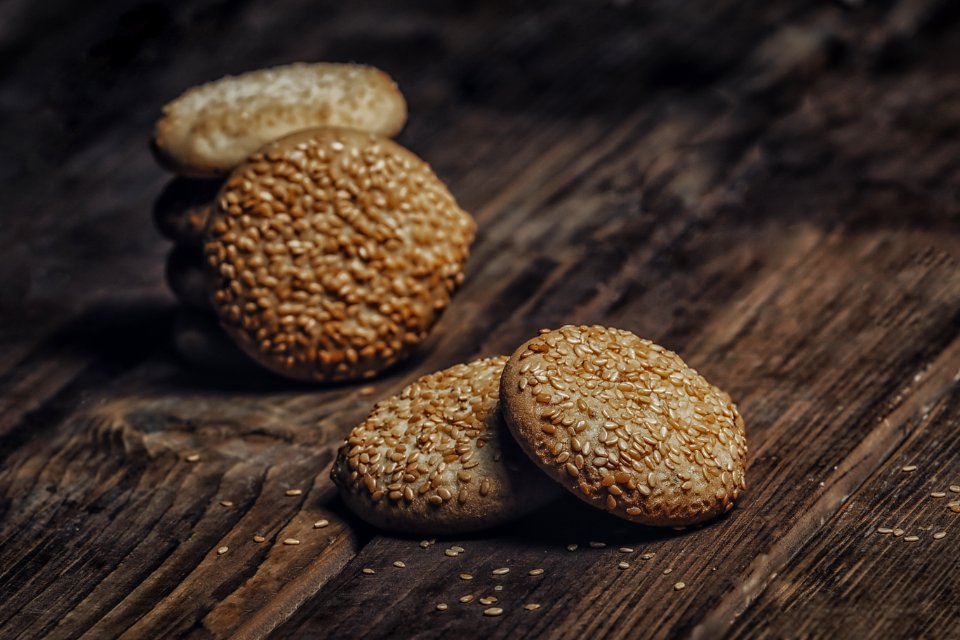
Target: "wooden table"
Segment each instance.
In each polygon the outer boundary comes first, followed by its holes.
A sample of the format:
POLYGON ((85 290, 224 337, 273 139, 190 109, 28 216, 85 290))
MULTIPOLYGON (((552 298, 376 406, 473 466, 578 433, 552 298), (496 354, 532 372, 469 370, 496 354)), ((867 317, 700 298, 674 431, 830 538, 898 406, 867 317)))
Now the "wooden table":
POLYGON ((543 3, 518 12, 503 2, 346 3, 111 0, 93 5, 8 1, 0 22, 3 210, 0 256, 0 638, 505 637, 928 637, 960 637, 960 515, 947 508, 960 477, 960 12, 954 0, 825 3, 723 0, 543 3), (168 339, 175 303, 161 281, 167 245, 151 226, 151 202, 169 178, 153 162, 145 146, 161 104, 191 85, 229 73, 296 60, 360 60, 389 70, 409 99, 410 121, 399 140, 429 161, 480 226, 465 283, 427 345, 410 362, 371 384, 311 388, 260 374, 211 372, 184 365, 173 356, 168 339), (372 406, 419 375, 475 357, 509 352, 540 327, 583 322, 625 327, 675 350, 736 399, 749 426, 748 491, 730 515, 703 528, 675 531, 627 525, 567 498, 507 528, 429 546, 371 530, 344 510, 327 476, 339 440, 372 406), (489 619, 466 595, 496 595, 505 614, 489 619), (454 559, 442 552, 453 544, 466 549, 454 559))

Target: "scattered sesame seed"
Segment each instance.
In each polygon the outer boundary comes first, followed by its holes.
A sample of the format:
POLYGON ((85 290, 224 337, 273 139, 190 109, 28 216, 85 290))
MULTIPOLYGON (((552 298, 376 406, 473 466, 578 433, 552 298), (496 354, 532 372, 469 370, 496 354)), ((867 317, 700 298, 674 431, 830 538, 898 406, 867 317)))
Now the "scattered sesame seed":
POLYGON ((903 536, 905 532, 902 528, 894 528, 892 534, 893 536, 898 537, 903 536))
POLYGON ((463 596, 459 598, 459 602, 464 603, 469 603, 473 601, 475 596, 471 594, 468 594, 463 596))
POLYGON ((191 463, 198 462, 200 459, 200 455, 195 453, 191 454, 190 454, 185 457, 185 461, 191 463))
POLYGON ((222 555, 228 552, 229 548, 226 546, 222 546, 217 549, 217 553, 218 555, 222 555))
POLYGON ((930 492, 930 496, 934 498, 944 498, 946 495, 946 493, 941 491, 930 492))
POLYGON ((933 534, 933 539, 938 540, 943 539, 947 535, 946 531, 940 531, 933 534))
POLYGON ((947 505, 947 508, 953 512, 958 513, 960 513, 960 502, 952 502, 947 505))
POLYGON ((436 606, 436 610, 441 611, 445 611, 448 609, 448 605, 445 603, 438 603, 436 606))
POLYGON ((450 547, 450 549, 458 553, 462 553, 466 551, 463 547, 454 545, 450 547))
POLYGON ((903 538, 905 542, 915 542, 920 540, 919 536, 914 535, 910 535, 903 538))
POLYGON ((625 554, 633 553, 635 549, 628 547, 620 547, 618 551, 621 553, 627 553, 625 554))
POLYGON ((492 574, 495 575, 499 576, 500 575, 504 575, 510 572, 510 569, 506 567, 501 567, 503 568, 498 568, 492 571, 492 574))
POLYGON ((292 546, 300 544, 300 540, 295 538, 288 538, 283 540, 283 544, 292 546))
POLYGON ((331 523, 326 519, 321 519, 314 523, 313 528, 318 529, 327 527, 331 523))
POLYGON ((544 573, 544 569, 540 568, 534 568, 534 569, 529 570, 528 575, 533 576, 538 576, 543 574, 544 573))
POLYGON ((266 538, 264 536, 260 535, 254 535, 252 540, 256 543, 261 543, 265 542, 266 538))
POLYGON ((224 507, 233 507, 234 505, 233 501, 227 500, 222 500, 221 502, 220 500, 220 505, 224 507))
POLYGON ((285 495, 290 497, 302 495, 303 492, 302 489, 289 489, 285 491, 285 495))
POLYGON ((603 542, 591 541, 588 543, 591 548, 605 548, 607 545, 603 542))
POLYGON ((917 470, 917 465, 906 465, 901 468, 902 472, 912 472, 917 470))
POLYGON ((426 549, 430 547, 431 545, 430 541, 428 540, 422 540, 419 544, 419 545, 422 549, 426 549))
POLYGON ((893 533, 893 529, 892 528, 884 527, 879 527, 876 529, 876 533, 884 535, 893 533))
POLYGON ((686 586, 684 582, 680 581, 674 584, 674 590, 678 591, 683 590, 686 586))
POLYGON ((656 554, 653 552, 648 552, 641 555, 641 559, 646 560, 652 559, 656 554))
POLYGON ((404 562, 399 560, 393 562, 393 566, 397 568, 405 568, 406 566, 404 562))
POLYGON ((663 575, 667 575, 671 573, 672 572, 672 568, 667 568, 663 570, 663 575))
POLYGON ((483 613, 486 616, 494 617, 499 616, 503 613, 503 609, 499 607, 491 607, 484 610, 483 613))
POLYGON ((528 611, 533 611, 538 609, 542 606, 541 605, 536 603, 529 603, 524 605, 524 609, 528 611))
POLYGON ((503 585, 498 585, 500 584, 493 586, 494 591, 502 591, 503 589, 503 585))
POLYGON ((450 548, 449 548, 444 551, 445 555, 449 557, 456 557, 460 554, 459 553, 450 548))
POLYGON ((623 561, 622 561, 618 563, 618 568, 622 570, 626 569, 630 567, 630 563, 623 561))
POLYGON ((960 485, 953 484, 955 485, 949 485, 949 490, 952 492, 956 493, 960 493, 960 485))
POLYGON ((361 570, 363 574, 370 575, 371 575, 375 574, 375 570, 371 568, 364 568, 361 570))
POLYGON ((499 600, 496 596, 485 596, 487 597, 482 597, 478 600, 480 604, 487 605, 495 603, 499 600))
POLYGON ((360 396, 367 396, 372 395, 375 391, 375 387, 371 386, 366 386, 361 388, 358 392, 360 396))
POLYGON ((468 573, 460 573, 458 577, 462 580, 468 581, 473 579, 475 577, 474 576, 468 573))
POLYGON ((565 548, 569 551, 575 551, 578 547, 578 545, 576 544, 570 544, 565 548))

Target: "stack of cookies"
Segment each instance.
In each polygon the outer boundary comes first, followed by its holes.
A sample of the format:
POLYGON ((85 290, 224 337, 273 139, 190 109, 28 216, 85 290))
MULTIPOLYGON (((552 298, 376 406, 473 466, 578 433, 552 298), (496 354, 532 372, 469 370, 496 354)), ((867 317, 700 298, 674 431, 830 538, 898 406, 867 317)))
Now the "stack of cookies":
POLYGON ((728 395, 705 380, 674 353, 629 332, 598 326, 568 326, 546 331, 521 345, 512 355, 479 360, 422 377, 391 398, 378 403, 369 417, 349 434, 339 452, 331 475, 347 505, 360 517, 380 527, 418 535, 462 533, 482 529, 513 519, 547 503, 562 487, 589 504, 632 522, 657 526, 677 526, 701 523, 729 511, 745 485, 746 446, 744 423, 728 395))
POLYGON ((183 358, 204 365, 234 366, 251 361, 289 378, 318 382, 369 378, 407 357, 427 337, 460 283, 476 225, 426 163, 391 139, 405 125, 406 103, 393 81, 380 70, 353 64, 296 64, 226 78, 191 89, 165 107, 151 144, 160 163, 180 175, 168 185, 156 203, 157 228, 175 243, 167 262, 167 281, 185 310, 177 324, 174 343, 183 358))

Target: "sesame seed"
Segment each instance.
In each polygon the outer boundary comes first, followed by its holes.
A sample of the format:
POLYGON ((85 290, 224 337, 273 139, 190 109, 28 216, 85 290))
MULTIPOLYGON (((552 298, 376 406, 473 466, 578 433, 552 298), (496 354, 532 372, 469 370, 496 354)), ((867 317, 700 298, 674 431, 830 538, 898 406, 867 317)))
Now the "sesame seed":
POLYGON ((287 538, 283 540, 283 544, 286 545, 293 546, 298 545, 300 544, 300 540, 295 538, 287 538))
POLYGON ((422 549, 426 549, 430 547, 431 545, 430 541, 428 540, 422 540, 419 544, 419 545, 422 549))
POLYGON ((459 598, 459 602, 462 603, 469 603, 473 601, 475 596, 471 594, 468 594, 463 596, 459 598))
POLYGON ((325 528, 330 524, 328 520, 326 519, 323 519, 316 521, 312 527, 316 529, 325 528))
POLYGON ((937 498, 942 498, 946 497, 946 493, 941 491, 930 492, 930 497, 937 498))
POLYGON ((233 502, 229 500, 223 500, 219 502, 221 506, 229 508, 234 506, 233 502))
POLYGON ((678 591, 683 590, 686 586, 684 582, 680 581, 674 584, 674 590, 678 591))
POLYGON ((536 603, 529 603, 524 605, 524 609, 528 611, 533 611, 538 609, 542 606, 541 605, 536 603))
POLYGON ((641 559, 646 560, 652 559, 656 554, 653 552, 648 552, 641 555, 641 559))
POLYGON ((894 528, 892 534, 893 536, 898 537, 903 536, 905 532, 902 528, 894 528))
POLYGON ((905 542, 915 542, 920 540, 919 536, 913 535, 908 535, 910 536, 906 536, 903 538, 905 542))
POLYGON ((494 617, 499 616, 503 613, 503 609, 499 607, 491 607, 484 610, 483 613, 486 616, 494 617))
POLYGON ((667 568, 663 570, 663 575, 667 575, 671 573, 672 573, 672 568, 667 568))
POLYGON ((510 569, 506 567, 501 567, 503 568, 498 568, 492 571, 492 574, 497 576, 502 575, 509 573, 510 569))
POLYGON ((185 459, 186 462, 193 463, 197 462, 201 459, 199 454, 194 453, 186 456, 185 459))
POLYGON ((622 561, 618 563, 618 568, 622 570, 626 569, 630 567, 630 563, 623 561, 622 561))
POLYGON ((222 546, 217 549, 217 553, 218 555, 222 555, 228 552, 229 548, 226 546, 222 546))
POLYGON ((375 570, 371 568, 364 568, 361 570, 363 574, 370 575, 371 575, 375 574, 375 570))
POLYGON ((960 493, 960 485, 953 484, 955 485, 949 485, 949 491, 956 493, 960 493))
POLYGON ((372 386, 366 386, 361 388, 357 393, 361 396, 367 396, 371 395, 375 392, 375 388, 372 386))
POLYGON ((405 568, 406 566, 404 562, 399 560, 397 560, 392 563, 394 567, 399 568, 405 568))
POLYGON ((450 547, 451 550, 457 553, 462 553, 466 551, 463 547, 454 545, 450 547))
POLYGON ((436 606, 436 610, 441 611, 445 611, 448 609, 448 605, 445 603, 438 603, 436 606))
POLYGON ((916 471, 918 467, 915 465, 906 465, 901 468, 902 472, 906 472, 907 473, 911 472, 916 471))
POLYGON ((494 591, 502 591, 504 587, 503 586, 498 584, 493 587, 494 591))
POLYGON ((479 603, 485 605, 496 603, 499 599, 495 596, 488 596, 479 598, 479 603))
POLYGON ((590 547, 595 549, 604 548, 607 546, 604 542, 591 541, 588 543, 590 547))
POLYGON ((938 540, 943 539, 947 535, 946 531, 939 531, 935 533, 932 535, 933 539, 938 540))
POLYGON ((265 542, 266 538, 264 536, 260 535, 254 535, 252 539, 256 543, 261 543, 265 542))
POLYGON ((445 555, 449 557, 456 557, 460 554, 459 553, 451 548, 449 548, 444 551, 445 555))
POLYGON ((533 576, 538 576, 543 574, 544 573, 544 569, 540 568, 534 568, 534 569, 529 570, 528 575, 533 576))
POLYGON ((566 548, 567 550, 572 552, 576 550, 577 550, 578 546, 577 544, 568 544, 566 548))
POLYGON ((301 495, 304 492, 300 489, 290 489, 286 490, 285 495, 290 497, 297 496, 301 495))
POLYGON ((947 508, 951 511, 955 513, 960 513, 960 502, 952 502, 947 505, 947 508))
POLYGON ((458 577, 462 580, 468 581, 473 579, 475 577, 474 576, 468 573, 460 573, 458 577))
POLYGON ((634 552, 634 549, 629 547, 621 547, 617 550, 621 553, 629 554, 634 552))
POLYGON ((893 529, 891 528, 883 527, 879 527, 876 529, 876 533, 884 535, 893 533, 893 529))

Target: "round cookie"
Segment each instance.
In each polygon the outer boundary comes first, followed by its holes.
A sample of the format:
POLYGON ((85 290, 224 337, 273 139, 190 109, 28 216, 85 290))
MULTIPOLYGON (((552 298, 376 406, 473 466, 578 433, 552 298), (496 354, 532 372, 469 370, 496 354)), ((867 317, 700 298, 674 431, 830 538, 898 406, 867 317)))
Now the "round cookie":
POLYGON ((295 63, 226 77, 190 89, 164 107, 162 116, 157 122, 151 146, 160 164, 184 176, 202 178, 222 176, 266 143, 300 130, 322 126, 347 127, 387 136, 397 135, 406 121, 406 103, 395 83, 386 73, 372 67, 354 64, 320 63, 295 63))
POLYGON ((484 529, 514 519, 547 503, 559 493, 554 483, 532 465, 507 432, 498 407, 499 379, 507 357, 501 356, 462 364, 419 378, 395 396, 378 403, 364 423, 353 429, 340 449, 331 475, 348 507, 365 520, 382 528, 420 535, 454 534, 484 529))
POLYGON ((476 229, 473 219, 459 208, 451 194, 426 163, 390 139, 352 130, 326 128, 297 133, 266 146, 232 173, 220 193, 206 233, 205 255, 215 283, 213 301, 224 327, 242 349, 261 364, 282 375, 303 380, 328 381, 369 378, 408 356, 427 336, 464 277, 462 270, 476 229))
POLYGON ((175 178, 167 183, 154 204, 154 221, 161 234, 175 243, 197 246, 202 244, 204 229, 214 205, 214 200, 222 185, 222 181, 196 180, 185 178, 175 178))
POLYGON ((745 485, 746 446, 744 422, 727 394, 710 384, 672 352, 627 331, 596 326, 566 326, 554 331, 543 330, 539 336, 523 344, 511 357, 502 375, 500 397, 505 420, 519 444, 539 467, 581 499, 625 519, 649 525, 684 525, 702 522, 728 511, 745 485))

